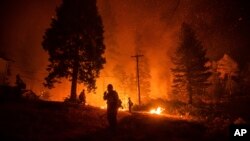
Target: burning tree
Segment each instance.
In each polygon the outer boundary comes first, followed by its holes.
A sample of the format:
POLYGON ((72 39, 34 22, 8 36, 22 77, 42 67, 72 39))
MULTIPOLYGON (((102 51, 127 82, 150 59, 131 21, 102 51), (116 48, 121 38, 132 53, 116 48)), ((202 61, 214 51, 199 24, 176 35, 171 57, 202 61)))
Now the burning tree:
POLYGON ((203 47, 201 43, 197 38, 195 31, 188 24, 184 23, 183 23, 181 28, 180 41, 178 46, 175 52, 175 54, 172 58, 172 61, 175 66, 171 69, 174 77, 173 82, 173 92, 176 94, 181 94, 183 97, 183 94, 187 94, 188 98, 188 104, 192 104, 194 95, 203 94, 208 86, 208 84, 207 79, 208 79, 210 75, 209 68, 205 66, 205 65, 208 60, 205 56, 206 55, 206 51, 203 47))
POLYGON ((89 91, 96 90, 96 79, 99 75, 100 70, 103 68, 103 64, 105 63, 105 58, 101 56, 105 52, 105 47, 103 43, 103 27, 101 18, 97 10, 96 0, 63 0, 61 6, 56 10, 57 14, 56 17, 52 19, 51 27, 46 30, 42 44, 44 50, 48 52, 49 56, 49 60, 50 64, 48 65, 47 70, 49 73, 46 79, 45 86, 52 88, 56 82, 60 82, 60 78, 66 78, 72 81, 71 86, 71 91, 70 100, 76 101, 76 93, 77 83, 84 83, 89 91))
POLYGON ((217 63, 217 72, 219 72, 220 76, 219 76, 222 81, 223 79, 224 87, 226 94, 231 95, 236 91, 237 84, 236 81, 235 81, 238 76, 239 71, 237 62, 232 59, 229 55, 225 54, 224 55, 217 63))
POLYGON ((211 85, 209 88, 210 94, 210 98, 211 98, 217 102, 222 102, 223 98, 229 97, 239 91, 237 91, 239 86, 238 84, 239 74, 238 63, 232 59, 229 55, 225 54, 224 54, 222 58, 220 60, 216 61, 211 61, 207 64, 210 66, 210 72, 212 72, 212 74, 209 80, 211 84, 211 85))

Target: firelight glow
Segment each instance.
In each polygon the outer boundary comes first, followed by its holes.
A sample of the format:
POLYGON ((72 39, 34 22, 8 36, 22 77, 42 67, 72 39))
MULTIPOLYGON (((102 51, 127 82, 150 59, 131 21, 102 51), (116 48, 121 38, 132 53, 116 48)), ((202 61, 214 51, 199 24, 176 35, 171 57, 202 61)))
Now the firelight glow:
POLYGON ((165 109, 161 107, 160 108, 159 106, 155 109, 150 110, 151 115, 152 114, 156 114, 160 115, 165 109))
POLYGON ((99 108, 103 109, 107 109, 107 106, 102 106, 99 108))

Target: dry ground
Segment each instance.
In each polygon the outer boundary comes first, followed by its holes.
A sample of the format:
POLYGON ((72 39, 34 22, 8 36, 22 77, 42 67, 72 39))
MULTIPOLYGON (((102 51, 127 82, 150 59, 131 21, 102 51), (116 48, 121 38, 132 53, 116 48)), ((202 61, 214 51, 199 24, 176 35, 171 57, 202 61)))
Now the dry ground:
POLYGON ((21 101, 17 102, 0 103, 0 140, 41 141, 82 140, 107 140, 111 141, 122 140, 153 140, 184 141, 207 140, 228 140, 228 125, 230 124, 230 120, 226 120, 218 118, 210 121, 202 120, 188 120, 164 116, 160 116, 143 113, 135 113, 131 114, 127 112, 119 112, 118 116, 119 122, 117 131, 115 133, 108 130, 107 125, 105 110, 89 106, 84 107, 80 105, 72 104, 67 104, 60 102, 44 102, 40 101, 34 102, 21 101))

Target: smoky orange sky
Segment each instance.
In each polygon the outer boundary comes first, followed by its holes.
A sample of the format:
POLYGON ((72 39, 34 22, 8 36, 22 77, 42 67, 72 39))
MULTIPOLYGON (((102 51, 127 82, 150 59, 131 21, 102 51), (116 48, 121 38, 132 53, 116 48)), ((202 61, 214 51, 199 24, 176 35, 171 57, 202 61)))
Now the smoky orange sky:
MULTIPOLYGON (((250 45, 248 40, 250 32, 249 26, 250 22, 248 4, 242 0, 238 1, 228 0, 222 0, 218 2, 217 0, 98 0, 97 4, 100 13, 102 17, 105 33, 104 33, 106 49, 105 56, 107 61, 97 82, 97 90, 96 94, 87 94, 87 102, 97 106, 103 105, 102 95, 108 83, 113 83, 115 88, 122 97, 131 96, 133 101, 137 101, 137 93, 124 92, 117 82, 113 69, 118 65, 129 74, 135 75, 136 66, 135 61, 131 56, 136 54, 136 47, 143 51, 144 58, 148 58, 149 62, 151 78, 150 82, 151 86, 150 98, 168 98, 171 88, 171 77, 170 70, 171 66, 170 57, 178 43, 178 34, 181 23, 185 22, 190 23, 197 32, 197 36, 202 42, 207 51, 207 55, 211 60, 216 60, 222 57, 224 53, 231 55, 234 59, 243 64, 250 61, 247 53, 249 50, 250 45)), ((51 21, 51 17, 55 15, 55 8, 60 5, 60 0, 4 0, 0 2, 1 6, 1 24, 0 55, 4 56, 13 60, 11 64, 12 77, 10 80, 13 85, 15 74, 20 73, 29 88, 34 90, 38 94, 45 89, 42 84, 45 76, 46 76, 47 54, 42 48, 41 43, 45 31, 49 26, 51 21)), ((56 85, 56 88, 50 91, 53 100, 62 100, 69 95, 70 82, 63 80, 61 84, 56 85)), ((78 94, 83 86, 80 84, 78 88, 78 94)))

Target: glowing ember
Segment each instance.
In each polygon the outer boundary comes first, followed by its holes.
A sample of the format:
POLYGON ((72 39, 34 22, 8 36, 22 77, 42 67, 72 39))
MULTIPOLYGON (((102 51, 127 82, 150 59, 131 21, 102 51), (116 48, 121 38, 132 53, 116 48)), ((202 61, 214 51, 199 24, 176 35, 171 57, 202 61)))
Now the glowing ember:
POLYGON ((158 107, 155 109, 150 110, 150 113, 153 114, 160 114, 166 109, 159 107, 158 107))
POLYGON ((104 109, 108 108, 106 107, 108 106, 102 106, 99 108, 104 109))

